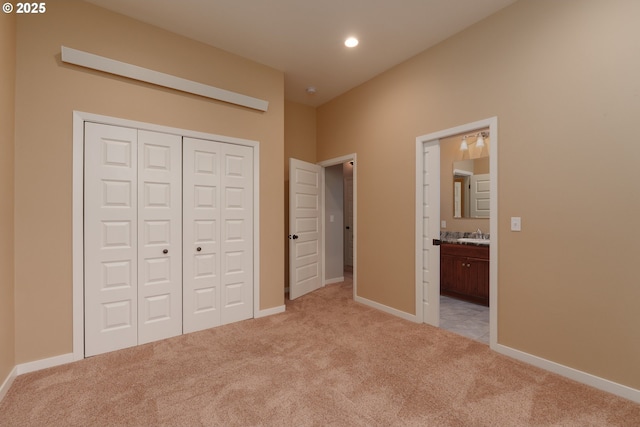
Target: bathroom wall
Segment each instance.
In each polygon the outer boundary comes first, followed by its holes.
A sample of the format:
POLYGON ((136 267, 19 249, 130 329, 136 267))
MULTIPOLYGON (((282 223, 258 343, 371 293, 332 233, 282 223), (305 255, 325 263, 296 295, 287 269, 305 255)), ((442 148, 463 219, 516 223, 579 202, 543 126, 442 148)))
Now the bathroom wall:
POLYGON ((638 214, 640 210, 640 194, 637 190, 637 161, 640 157, 640 146, 637 142, 637 117, 640 110, 640 27, 636 22, 640 12, 640 2, 624 0, 522 0, 318 108, 318 161, 353 152, 358 155, 358 295, 407 313, 415 313, 415 141, 418 136, 497 116, 498 170, 498 342, 503 345, 640 390, 640 312, 637 307, 640 296, 636 266, 640 264, 638 214), (510 232, 511 216, 522 216, 522 232, 510 232))

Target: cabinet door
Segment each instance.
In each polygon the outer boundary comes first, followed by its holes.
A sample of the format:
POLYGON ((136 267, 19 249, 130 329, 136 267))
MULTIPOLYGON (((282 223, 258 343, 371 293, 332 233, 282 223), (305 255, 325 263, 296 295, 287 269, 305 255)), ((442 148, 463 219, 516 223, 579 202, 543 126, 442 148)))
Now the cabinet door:
POLYGON ((485 304, 488 304, 489 290, 489 261, 487 260, 475 258, 468 258, 467 263, 469 265, 468 269, 469 279, 469 294, 475 297, 482 299, 485 304))
POLYGON ((441 254, 441 269, 440 273, 441 281, 441 291, 454 291, 456 287, 456 262, 459 258, 451 255, 441 254))

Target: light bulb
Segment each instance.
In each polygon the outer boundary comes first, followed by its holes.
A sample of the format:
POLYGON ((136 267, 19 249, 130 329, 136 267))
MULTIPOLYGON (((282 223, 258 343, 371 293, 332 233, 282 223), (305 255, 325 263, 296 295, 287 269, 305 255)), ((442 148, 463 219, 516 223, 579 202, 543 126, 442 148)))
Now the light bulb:
POLYGON ((346 47, 352 48, 358 45, 359 43, 358 39, 357 39, 354 37, 350 37, 346 39, 344 43, 346 47))

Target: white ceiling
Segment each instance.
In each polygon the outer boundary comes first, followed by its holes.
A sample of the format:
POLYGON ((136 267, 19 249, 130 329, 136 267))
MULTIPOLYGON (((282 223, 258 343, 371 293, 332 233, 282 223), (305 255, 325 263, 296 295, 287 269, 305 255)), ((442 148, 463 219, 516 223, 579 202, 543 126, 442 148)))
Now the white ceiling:
POLYGON ((496 12, 516 0, 86 0, 91 3, 157 26, 283 71, 285 75, 285 97, 289 100, 313 106, 322 104, 496 12), (348 36, 357 36, 361 45, 351 50, 342 45, 348 36), (308 95, 305 89, 310 86, 318 88, 315 95, 308 95))

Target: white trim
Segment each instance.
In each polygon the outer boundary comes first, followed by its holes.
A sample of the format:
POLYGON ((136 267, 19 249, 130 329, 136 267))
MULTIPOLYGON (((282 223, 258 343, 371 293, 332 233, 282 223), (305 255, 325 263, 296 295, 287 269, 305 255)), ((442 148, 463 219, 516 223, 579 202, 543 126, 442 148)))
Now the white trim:
POLYGON ((475 173, 466 170, 458 169, 454 169, 453 172, 454 175, 465 176, 467 177, 475 175, 473 174, 475 173))
POLYGON ((61 56, 62 62, 68 63, 124 77, 205 97, 261 111, 267 111, 269 102, 267 101, 182 78, 119 61, 89 53, 67 47, 61 45, 61 56))
POLYGON ((16 366, 18 375, 21 375, 53 367, 70 363, 75 361, 73 352, 65 354, 48 358, 20 364, 16 366))
MULTIPOLYGON (((353 161, 353 192, 352 196, 353 200, 353 222, 352 226, 353 240, 353 271, 352 275, 353 289, 353 296, 354 300, 357 300, 358 279, 357 270, 357 229, 358 231, 357 222, 357 153, 352 153, 320 162, 317 164, 324 168, 344 163, 348 161, 353 161)), ((322 252, 323 262, 323 267, 325 264, 325 254, 323 248, 322 252)), ((324 224, 324 205, 323 203, 322 221, 324 224)), ((323 228, 323 243, 325 239, 325 231, 323 228)), ((324 176, 323 178, 323 198, 324 196, 324 176)), ((324 266, 322 279, 324 280, 324 266)))
POLYGON ((489 304, 490 314, 490 348, 494 349, 497 345, 498 329, 498 190, 498 120, 496 116, 470 123, 428 134, 416 138, 416 249, 415 281, 416 289, 416 317, 423 319, 422 301, 418 300, 418 296, 422 296, 422 259, 420 255, 422 251, 423 224, 422 219, 422 164, 421 153, 425 144, 456 135, 469 132, 477 129, 489 127, 490 137, 490 215, 490 300, 489 304))
POLYGON ((492 349, 499 353, 543 369, 560 375, 609 393, 628 399, 640 404, 640 390, 635 389, 582 371, 518 350, 512 348, 501 344, 495 344, 492 349))
POLYGON ((325 280, 324 285, 325 286, 336 283, 339 283, 344 281, 344 276, 340 276, 342 277, 332 278, 334 279, 325 280))
POLYGON ((417 323, 422 323, 422 319, 414 315, 385 305, 359 296, 355 296, 354 299, 355 301, 371 307, 384 312, 406 320, 417 323))
POLYGON ((17 367, 14 367, 0 387, 0 403, 6 395, 10 388, 13 382, 17 376, 17 367))
POLYGON ((254 317, 256 318, 260 318, 269 316, 277 314, 283 313, 287 310, 285 305, 280 305, 282 306, 278 306, 271 308, 258 311, 254 317))
POLYGON ((259 195, 260 171, 260 155, 259 142, 255 141, 147 123, 77 111, 73 111, 73 126, 72 205, 72 271, 73 318, 72 322, 73 332, 73 350, 71 354, 74 361, 84 359, 84 284, 83 199, 84 136, 84 122, 91 122, 146 130, 252 147, 254 151, 254 201, 254 212, 253 216, 254 226, 254 300, 253 313, 254 317, 261 312, 259 305, 260 299, 260 199, 259 195))

